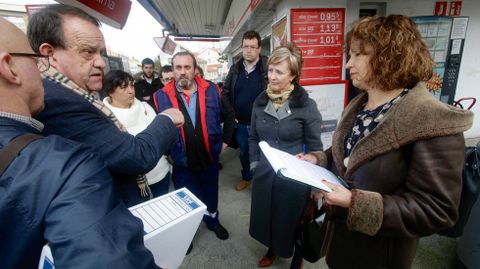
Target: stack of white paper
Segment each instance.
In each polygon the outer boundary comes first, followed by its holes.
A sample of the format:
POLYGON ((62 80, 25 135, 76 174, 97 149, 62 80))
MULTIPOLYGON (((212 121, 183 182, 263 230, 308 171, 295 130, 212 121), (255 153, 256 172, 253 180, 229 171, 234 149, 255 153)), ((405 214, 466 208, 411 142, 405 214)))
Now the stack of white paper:
POLYGON ((196 232, 206 210, 206 206, 186 188, 178 190, 157 198, 129 208, 133 215, 141 219, 144 225, 145 234, 144 239, 146 247, 151 251, 154 256, 156 264, 163 268, 176 268, 180 266, 188 248, 196 232))
MULTIPOLYGON (((178 268, 181 264, 185 256, 187 250, 196 232, 206 210, 206 206, 186 188, 183 188, 178 190, 129 208, 133 215, 142 220, 144 227, 144 239, 145 245, 152 253, 155 259, 155 263, 162 268, 178 268)), ((46 244, 42 251, 41 258, 39 264, 39 269, 51 269, 55 268, 53 259, 50 248, 46 244)))
POLYGON ((333 191, 321 181, 324 180, 339 185, 344 185, 336 175, 324 168, 319 166, 297 158, 297 157, 288 153, 271 147, 266 141, 262 141, 258 143, 263 153, 276 173, 287 178, 292 179, 325 191, 329 192, 333 191))

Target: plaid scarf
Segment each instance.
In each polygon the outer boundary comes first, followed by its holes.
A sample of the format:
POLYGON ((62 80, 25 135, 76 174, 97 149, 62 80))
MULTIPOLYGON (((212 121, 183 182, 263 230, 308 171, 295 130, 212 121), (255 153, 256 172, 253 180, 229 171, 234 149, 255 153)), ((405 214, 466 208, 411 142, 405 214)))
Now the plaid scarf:
POLYGON ((287 102, 291 92, 294 90, 294 85, 292 84, 291 83, 289 87, 287 90, 280 93, 273 93, 270 87, 270 85, 267 86, 266 92, 269 98, 272 102, 273 106, 274 106, 275 110, 277 110, 286 102, 287 102))
MULTIPOLYGON (((118 129, 124 132, 127 132, 126 128, 124 127, 109 108, 89 91, 81 88, 68 78, 53 67, 51 65, 48 70, 42 73, 41 74, 43 79, 46 79, 59 84, 81 96, 88 101, 95 107, 101 111, 107 118, 113 122, 118 129)), ((143 197, 151 196, 151 191, 149 187, 147 179, 145 175, 141 174, 136 176, 136 181, 138 186, 140 190, 140 195, 143 197)))

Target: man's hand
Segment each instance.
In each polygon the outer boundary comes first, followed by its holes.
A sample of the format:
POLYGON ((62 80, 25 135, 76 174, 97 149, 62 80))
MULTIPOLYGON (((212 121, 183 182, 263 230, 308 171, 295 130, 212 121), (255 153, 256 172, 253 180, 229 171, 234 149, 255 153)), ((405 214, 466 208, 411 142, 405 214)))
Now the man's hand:
POLYGON ((170 116, 173 122, 176 127, 181 127, 184 123, 184 117, 180 110, 179 110, 175 108, 170 108, 161 112, 161 113, 166 114, 170 116))
POLYGON ((224 142, 223 141, 222 148, 222 153, 228 146, 228 144, 224 142))

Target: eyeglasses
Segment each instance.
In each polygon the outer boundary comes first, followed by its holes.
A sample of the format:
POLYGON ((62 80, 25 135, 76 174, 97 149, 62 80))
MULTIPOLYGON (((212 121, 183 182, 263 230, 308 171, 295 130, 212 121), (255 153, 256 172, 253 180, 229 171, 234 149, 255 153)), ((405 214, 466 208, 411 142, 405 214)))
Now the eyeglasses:
POLYGON ((255 50, 259 48, 260 47, 252 46, 244 45, 242 48, 245 50, 250 50, 248 49, 255 50))
POLYGON ((33 53, 8 53, 12 56, 31 57, 33 57, 37 65, 39 72, 41 72, 41 73, 46 71, 50 68, 49 57, 48 55, 45 55, 33 53), (39 60, 43 57, 44 61, 39 60))

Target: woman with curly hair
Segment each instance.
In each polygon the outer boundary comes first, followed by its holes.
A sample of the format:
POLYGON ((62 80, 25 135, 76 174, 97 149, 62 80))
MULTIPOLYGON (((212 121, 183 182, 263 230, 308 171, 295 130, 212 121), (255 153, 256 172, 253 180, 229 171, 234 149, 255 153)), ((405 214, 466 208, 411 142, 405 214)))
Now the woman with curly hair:
POLYGON ((327 265, 332 268, 411 268, 419 238, 435 233, 454 224, 458 216, 458 205, 461 192, 464 151, 464 132, 472 126, 473 114, 442 103, 426 90, 424 81, 428 80, 432 75, 434 65, 429 52, 413 21, 408 17, 400 15, 391 15, 386 17, 368 17, 354 23, 346 38, 347 65, 353 85, 364 91, 351 102, 344 111, 333 137, 331 149, 327 151, 328 167, 350 185, 350 189, 325 182, 333 191, 329 193, 321 192, 315 196, 323 196, 329 207, 327 219, 330 223, 325 242, 327 265))

